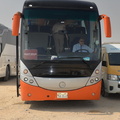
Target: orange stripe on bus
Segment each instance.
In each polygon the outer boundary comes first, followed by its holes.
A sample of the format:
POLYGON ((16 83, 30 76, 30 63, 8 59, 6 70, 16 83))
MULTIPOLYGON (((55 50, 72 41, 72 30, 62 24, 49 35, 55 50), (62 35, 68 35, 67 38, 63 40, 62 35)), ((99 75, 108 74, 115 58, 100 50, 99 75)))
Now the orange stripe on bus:
POLYGON ((96 84, 89 86, 84 87, 76 90, 68 91, 56 91, 48 90, 38 87, 30 85, 25 83, 21 80, 20 82, 21 88, 20 86, 21 94, 21 99, 24 101, 36 101, 51 100, 99 100, 100 98, 101 82, 101 81, 96 84), (57 98, 57 93, 59 92, 63 92, 68 93, 68 98, 57 98))

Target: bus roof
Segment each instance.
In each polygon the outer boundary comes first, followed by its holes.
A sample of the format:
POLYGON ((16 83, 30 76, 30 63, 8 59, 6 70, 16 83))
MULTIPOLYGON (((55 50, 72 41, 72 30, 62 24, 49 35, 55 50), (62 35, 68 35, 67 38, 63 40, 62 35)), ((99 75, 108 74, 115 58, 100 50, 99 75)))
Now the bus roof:
POLYGON ((106 52, 109 53, 120 53, 120 43, 118 44, 105 44, 101 46, 104 48, 106 48, 106 52))
POLYGON ((28 7, 39 8, 37 7, 42 8, 55 8, 53 9, 57 8, 55 9, 59 8, 60 9, 65 9, 63 8, 68 9, 77 9, 86 10, 90 10, 97 11, 97 6, 94 4, 96 3, 84 1, 78 0, 26 0, 24 4, 24 8, 30 8, 28 7))
POLYGON ((2 24, 0 24, 0 36, 2 36, 3 35, 5 31, 12 30, 2 24))

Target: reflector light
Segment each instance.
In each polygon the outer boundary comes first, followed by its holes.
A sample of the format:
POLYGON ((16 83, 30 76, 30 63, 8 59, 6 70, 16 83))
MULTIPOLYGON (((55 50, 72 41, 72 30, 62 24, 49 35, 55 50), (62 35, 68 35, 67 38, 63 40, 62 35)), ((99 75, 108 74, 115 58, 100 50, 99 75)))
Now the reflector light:
POLYGON ((92 93, 92 96, 95 96, 95 93, 92 93))
POLYGON ((29 97, 33 95, 30 93, 27 94, 29 97))

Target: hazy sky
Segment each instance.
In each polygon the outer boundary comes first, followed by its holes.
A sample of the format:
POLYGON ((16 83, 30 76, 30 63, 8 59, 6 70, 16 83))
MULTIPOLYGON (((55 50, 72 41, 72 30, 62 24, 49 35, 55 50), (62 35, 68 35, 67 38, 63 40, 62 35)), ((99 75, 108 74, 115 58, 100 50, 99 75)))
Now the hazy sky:
MULTIPOLYGON (((112 38, 105 38, 104 32, 102 28, 102 34, 103 42, 110 42, 114 41, 115 42, 119 42, 120 40, 120 0, 86 0, 88 1, 95 2, 98 7, 100 16, 101 14, 105 14, 109 16, 111 20, 112 32, 112 38)), ((11 28, 12 24, 12 20, 13 14, 19 11, 22 12, 22 10, 23 4, 25 0, 0 0, 1 1, 0 8, 0 23, 10 28, 11 28)), ((101 26, 103 26, 103 21, 101 21, 101 26)))

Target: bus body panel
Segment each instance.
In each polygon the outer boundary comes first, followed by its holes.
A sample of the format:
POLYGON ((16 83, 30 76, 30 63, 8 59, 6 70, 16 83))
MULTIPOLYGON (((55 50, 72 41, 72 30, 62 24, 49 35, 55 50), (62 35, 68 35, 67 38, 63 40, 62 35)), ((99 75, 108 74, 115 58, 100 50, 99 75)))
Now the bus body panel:
POLYGON ((120 51, 120 44, 118 43, 109 43, 107 44, 108 43, 104 44, 103 45, 102 51, 103 63, 106 63, 106 65, 104 64, 102 65, 103 77, 104 88, 107 93, 120 93, 120 63, 119 61, 120 57, 119 59, 120 51), (111 58, 109 57, 113 55, 116 54, 116 58, 115 56, 111 58), (114 63, 111 62, 115 61, 114 62, 114 63))
POLYGON ((21 85, 21 99, 24 101, 35 101, 50 100, 98 100, 100 99, 99 95, 100 97, 101 81, 96 84, 95 84, 91 86, 84 87, 76 90, 68 91, 52 91, 40 88, 41 87, 32 86, 28 84, 24 83, 21 79, 20 83, 21 85), (68 93, 68 98, 57 98, 57 93, 68 93))

